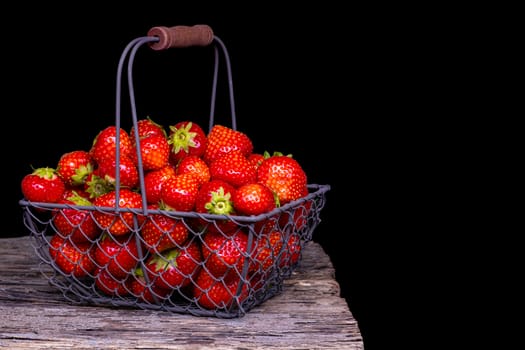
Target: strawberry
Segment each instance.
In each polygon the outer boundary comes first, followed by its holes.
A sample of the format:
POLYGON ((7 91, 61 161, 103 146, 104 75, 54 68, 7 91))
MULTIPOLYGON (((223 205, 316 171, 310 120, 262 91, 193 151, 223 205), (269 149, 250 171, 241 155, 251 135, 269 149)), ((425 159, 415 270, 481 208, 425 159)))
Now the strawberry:
MULTIPOLYGON (((95 138, 89 153, 96 162, 100 162, 104 158, 116 158, 116 149, 117 145, 116 142, 117 130, 115 125, 109 126, 99 132, 95 138)), ((128 133, 121 128, 120 130, 119 137, 120 155, 124 155, 129 156, 134 150, 131 139, 128 133)))
MULTIPOLYGON (((159 253, 168 249, 180 247, 185 242, 189 236, 189 231, 182 219, 172 217, 162 214, 150 214, 145 222, 142 226, 140 233, 143 239, 145 245, 148 250, 153 253, 159 253)), ((149 208, 154 210, 160 207, 157 205, 150 205, 149 208)))
POLYGON ((171 146, 171 150, 170 161, 175 165, 183 158, 191 155, 201 157, 205 152, 207 145, 207 137, 201 126, 196 123, 189 121, 182 121, 170 126, 169 125, 170 132, 168 138, 168 142, 171 146))
MULTIPOLYGON (((85 242, 91 242, 98 237, 102 230, 99 228, 89 210, 68 207, 61 209, 54 209, 54 215, 52 219, 53 224, 57 232, 61 233, 62 236, 69 236, 72 242, 78 243, 85 242)), ((56 203, 60 204, 84 206, 91 206, 92 204, 89 200, 79 195, 73 190, 71 196, 61 199, 56 203)))
MULTIPOLYGON (((120 187, 133 188, 138 187, 139 179, 138 169, 130 156, 121 154, 119 164, 120 187)), ((117 164, 116 158, 111 157, 109 158, 103 158, 98 162, 97 175, 103 179, 109 184, 116 188, 117 184, 116 176, 117 164)))
POLYGON ((258 271, 254 271, 249 274, 248 278, 248 282, 253 292, 258 293, 258 292, 267 288, 267 284, 269 284, 270 285, 274 283, 268 277, 268 275, 262 272, 258 271))
POLYGON ((262 162, 265 158, 263 154, 257 153, 252 153, 248 155, 248 159, 253 166, 257 169, 262 162))
POLYGON ((21 190, 26 200, 36 202, 55 203, 61 198, 66 188, 65 184, 61 177, 57 173, 56 169, 48 167, 35 168, 32 173, 26 175, 22 178, 21 185, 21 190))
POLYGON ((215 160, 225 154, 233 150, 238 150, 246 157, 250 155, 253 151, 253 144, 250 138, 245 133, 220 125, 214 125, 207 136, 208 144, 204 153, 203 158, 207 164, 211 164, 215 160))
MULTIPOLYGON (((211 180, 200 187, 195 203, 195 212, 217 215, 236 215, 235 210, 233 206, 232 197, 236 190, 233 186, 221 180, 211 180)), ((201 227, 207 227, 207 231, 226 233, 234 231, 237 227, 236 223, 228 219, 223 220, 217 219, 210 221, 206 219, 201 219, 197 221, 201 227)))
POLYGON ((228 280, 219 280, 207 272, 206 269, 201 269, 197 277, 192 293, 198 305, 208 310, 225 309, 239 307, 244 300, 246 300, 249 294, 249 289, 247 284, 244 282, 238 295, 240 279, 239 278, 235 278, 228 280))
POLYGON ((174 167, 170 165, 168 165, 160 169, 147 172, 144 176, 144 188, 146 195, 146 199, 148 204, 157 204, 161 199, 161 189, 164 183, 167 179, 176 175, 176 171, 174 167))
POLYGON ((237 213, 243 215, 259 215, 270 211, 276 208, 276 198, 272 190, 267 186, 261 183, 249 183, 239 187, 232 196, 233 205, 237 213))
MULTIPOLYGON (((138 138, 141 139, 151 136, 156 135, 166 138, 167 136, 166 132, 163 126, 153 121, 150 117, 146 117, 137 121, 137 127, 136 129, 138 134, 138 138)), ((136 144, 135 125, 131 129, 129 134, 132 142, 132 144, 136 144)))
POLYGON ((210 165, 210 169, 211 179, 217 179, 225 181, 229 183, 236 188, 249 183, 256 182, 257 174, 257 170, 240 150, 233 150, 215 159, 210 165))
POLYGON ((257 181, 266 185, 275 192, 279 200, 281 206, 304 196, 307 191, 307 176, 303 169, 297 160, 289 156, 281 155, 273 155, 263 161, 257 170, 257 181))
MULTIPOLYGON (((164 167, 169 164, 170 148, 168 141, 164 135, 153 135, 141 138, 140 139, 140 148, 143 171, 157 170, 164 167)), ((131 158, 136 166, 139 166, 137 152, 131 152, 131 158)), ((133 147, 137 147, 135 143, 133 147)))
POLYGON ((261 234, 268 234, 274 230, 279 228, 278 225, 280 216, 277 214, 272 216, 264 218, 255 222, 254 223, 254 232, 261 234))
POLYGON ((140 302, 141 301, 152 304, 158 304, 168 297, 171 291, 172 290, 160 288, 152 283, 151 281, 148 283, 145 278, 144 273, 142 268, 138 267, 132 271, 132 275, 130 277, 130 294, 137 298, 140 302))
MULTIPOLYGON (((125 235, 131 231, 134 226, 134 219, 135 213, 124 211, 117 213, 113 210, 98 210, 93 212, 94 218, 101 228, 114 235, 125 235)), ((128 189, 122 188, 119 194, 119 208, 129 208, 140 209, 143 207, 141 194, 132 191, 128 189)), ((99 207, 108 207, 115 208, 116 202, 116 192, 113 190, 94 199, 93 205, 99 207)), ((137 214, 139 224, 144 221, 144 215, 137 214)))
POLYGON ((164 204, 167 210, 184 211, 192 211, 194 208, 196 199, 199 189, 199 180, 194 174, 181 174, 169 178, 165 181, 161 189, 161 200, 164 204))
POLYGON ((94 259, 98 266, 107 269, 108 273, 114 278, 121 279, 127 276, 137 265, 139 261, 139 256, 137 244, 134 235, 116 236, 112 236, 107 234, 103 234, 94 249, 93 255, 94 259))
MULTIPOLYGON (((305 228, 308 222, 308 217, 310 213, 312 205, 312 199, 293 207, 282 213, 279 219, 279 225, 284 228, 287 225, 292 225, 293 231, 297 232, 305 228)), ((304 197, 308 194, 308 190, 306 189, 302 197, 304 197)))
POLYGON ((290 234, 284 245, 283 251, 279 259, 278 263, 279 267, 289 267, 293 266, 298 263, 301 255, 302 248, 301 239, 298 233, 292 232, 290 234))
POLYGON ((63 154, 60 158, 56 170, 58 174, 64 181, 65 185, 76 186, 83 185, 88 175, 94 171, 95 163, 88 151, 80 150, 76 150, 63 154))
POLYGON ((231 184, 221 180, 212 180, 200 186, 195 204, 196 204, 195 208, 198 213, 206 213, 218 215, 234 215, 233 203, 231 199, 236 190, 231 184))
POLYGON ((189 173, 193 174, 198 178, 200 185, 201 185, 209 181, 211 176, 209 168, 202 158, 192 155, 190 155, 180 160, 176 167, 177 174, 182 174, 189 173))
POLYGON ((256 271, 261 272, 264 274, 268 272, 274 265, 275 267, 275 262, 283 246, 284 242, 284 237, 282 232, 275 230, 268 234, 263 235, 257 240, 257 244, 255 250, 254 259, 254 263, 250 267, 251 271, 256 271))
POLYGON ((202 247, 202 252, 204 260, 204 264, 209 272, 215 277, 220 278, 236 276, 240 276, 242 271, 247 249, 248 235, 244 232, 240 230, 228 236, 213 232, 208 232, 204 235, 202 247))
POLYGON ((52 236, 49 242, 49 251, 51 259, 53 260, 55 264, 64 274, 78 278, 88 277, 92 274, 96 267, 94 262, 90 255, 91 251, 91 244, 85 243, 72 243, 69 239, 62 237, 59 233, 52 236))
POLYGON ((201 267, 202 255, 200 245, 195 241, 191 241, 189 244, 181 248, 175 248, 165 251, 160 254, 154 254, 149 257, 145 265, 145 270, 153 284, 162 289, 168 289, 181 288, 189 285, 195 278, 201 267))
POLYGON ((105 294, 109 296, 125 296, 129 294, 129 288, 127 284, 127 277, 123 278, 117 278, 112 275, 106 268, 97 267, 94 273, 95 277, 95 281, 94 282, 96 287, 105 294))

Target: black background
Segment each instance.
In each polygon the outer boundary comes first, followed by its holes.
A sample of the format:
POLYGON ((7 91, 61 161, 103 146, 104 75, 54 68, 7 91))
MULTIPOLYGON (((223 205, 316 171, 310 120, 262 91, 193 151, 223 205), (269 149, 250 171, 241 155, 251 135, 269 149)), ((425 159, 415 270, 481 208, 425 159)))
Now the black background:
MULTIPOLYGON (((4 237, 26 235, 19 206, 21 178, 34 167, 55 166, 60 154, 75 149, 88 149, 99 129, 114 123, 116 70, 122 49, 134 38, 145 35, 152 26, 208 24, 227 46, 231 59, 238 128, 252 137, 257 152, 279 150, 291 154, 303 164, 311 183, 331 185, 314 239, 321 244, 333 262, 341 291, 359 324, 367 349, 383 339, 384 323, 390 322, 388 310, 401 302, 394 297, 401 273, 395 248, 408 230, 397 214, 403 210, 400 198, 407 199, 406 179, 400 181, 405 150, 411 147, 404 138, 404 118, 414 106, 400 90, 408 83, 407 64, 401 47, 406 39, 397 34, 404 25, 389 17, 388 10, 368 9, 317 5, 289 11, 255 4, 251 8, 219 6, 188 9, 149 2, 148 6, 106 8, 85 6, 51 8, 47 5, 31 6, 31 11, 11 12, 13 25, 5 26, 2 53, 4 123, 3 130, 4 179, 7 206, 2 233, 4 237)), ((207 127, 212 69, 212 52, 210 47, 157 52, 144 48, 140 49, 135 62, 134 81, 139 117, 148 115, 161 124, 167 125, 183 119, 194 119, 207 127)), ((230 113, 223 76, 220 81, 216 121, 229 124, 230 113)), ((127 130, 131 125, 131 119, 123 118, 122 124, 127 130)), ((123 109, 129 101, 123 98, 123 109)))

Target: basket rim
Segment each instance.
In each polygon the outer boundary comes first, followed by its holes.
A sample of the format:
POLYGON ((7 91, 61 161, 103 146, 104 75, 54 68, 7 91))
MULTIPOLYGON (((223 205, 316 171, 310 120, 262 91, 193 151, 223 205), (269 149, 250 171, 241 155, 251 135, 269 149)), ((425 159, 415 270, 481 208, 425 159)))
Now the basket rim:
POLYGON ((268 218, 300 205, 305 202, 325 193, 331 189, 330 185, 309 184, 308 188, 312 190, 309 194, 296 200, 290 202, 282 206, 276 208, 269 212, 257 215, 248 216, 244 215, 223 215, 204 213, 200 213, 193 211, 184 211, 168 210, 141 208, 117 207, 86 206, 58 203, 36 202, 29 201, 24 198, 18 202, 23 207, 29 206, 34 207, 38 207, 44 209, 68 209, 92 211, 126 213, 132 213, 147 216, 152 214, 156 214, 185 217, 190 218, 203 218, 213 220, 218 220, 226 218, 241 222, 257 222, 268 218))

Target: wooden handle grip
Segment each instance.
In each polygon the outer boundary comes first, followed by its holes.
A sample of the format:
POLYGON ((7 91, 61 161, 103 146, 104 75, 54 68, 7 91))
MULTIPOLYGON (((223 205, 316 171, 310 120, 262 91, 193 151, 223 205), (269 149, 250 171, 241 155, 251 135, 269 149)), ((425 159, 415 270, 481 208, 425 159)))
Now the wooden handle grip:
POLYGON ((171 48, 181 48, 193 46, 206 46, 210 44, 214 37, 212 29, 207 25, 200 25, 186 26, 178 25, 180 26, 169 27, 159 26, 151 28, 148 32, 148 36, 155 36, 159 38, 159 42, 151 43, 150 47, 155 50, 163 50, 171 48))

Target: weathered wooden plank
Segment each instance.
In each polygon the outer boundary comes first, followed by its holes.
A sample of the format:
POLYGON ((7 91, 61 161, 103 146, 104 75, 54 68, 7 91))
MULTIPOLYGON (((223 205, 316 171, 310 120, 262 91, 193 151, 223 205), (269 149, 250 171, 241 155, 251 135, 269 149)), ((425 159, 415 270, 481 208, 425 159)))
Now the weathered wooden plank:
POLYGON ((240 318, 226 319, 179 314, 161 311, 74 305, 66 301, 59 291, 50 285, 40 272, 39 259, 35 254, 28 237, 0 239, 0 347, 35 349, 47 348, 110 349, 208 349, 364 349, 358 325, 351 313, 345 300, 339 296, 339 286, 334 277, 335 272, 329 258, 317 243, 310 242, 306 245, 301 262, 290 278, 285 281, 283 292, 259 305, 240 318))

